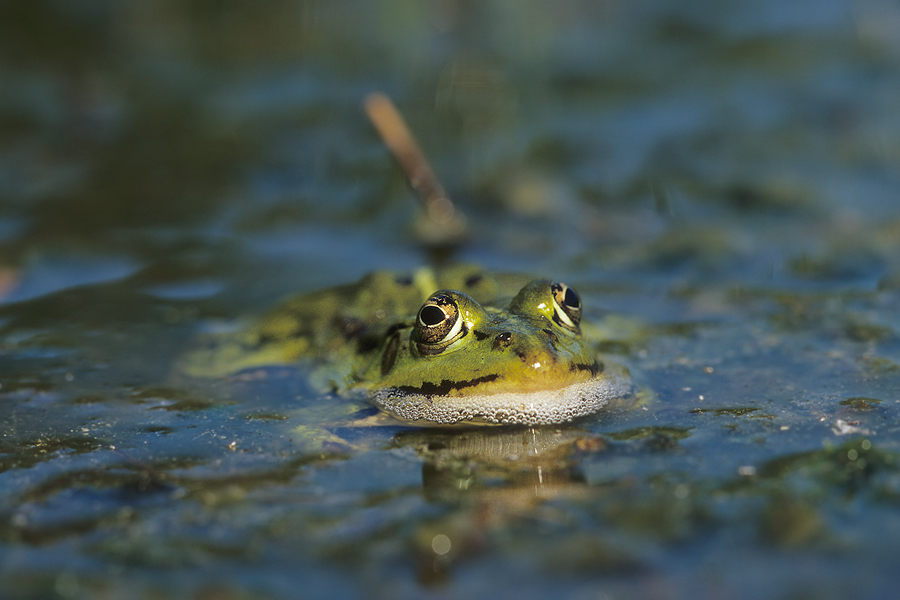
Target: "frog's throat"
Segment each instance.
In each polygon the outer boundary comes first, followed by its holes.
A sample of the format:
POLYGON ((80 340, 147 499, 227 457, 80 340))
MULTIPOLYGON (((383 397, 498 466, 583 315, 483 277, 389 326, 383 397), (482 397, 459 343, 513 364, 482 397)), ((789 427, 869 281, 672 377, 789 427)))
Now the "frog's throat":
POLYGON ((519 424, 532 426, 563 423, 592 414, 620 399, 633 395, 633 384, 628 374, 604 372, 596 377, 556 389, 526 392, 507 392, 450 396, 425 394, 407 391, 396 387, 379 389, 373 392, 372 400, 378 407, 400 419, 422 425, 485 424, 519 424))

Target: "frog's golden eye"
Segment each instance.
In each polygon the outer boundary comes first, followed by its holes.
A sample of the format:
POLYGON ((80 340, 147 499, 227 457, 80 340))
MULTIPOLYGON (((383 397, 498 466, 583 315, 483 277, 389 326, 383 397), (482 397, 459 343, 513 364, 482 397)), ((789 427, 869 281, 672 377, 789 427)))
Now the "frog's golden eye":
POLYGON ((559 325, 569 330, 577 332, 581 316, 582 310, 580 298, 575 290, 562 283, 552 283, 551 290, 553 295, 554 321, 559 325))
POLYGON ((460 334, 463 325, 458 306, 451 296, 447 294, 439 293, 428 299, 419 311, 416 320, 416 337, 421 344, 439 344, 452 341, 460 334))

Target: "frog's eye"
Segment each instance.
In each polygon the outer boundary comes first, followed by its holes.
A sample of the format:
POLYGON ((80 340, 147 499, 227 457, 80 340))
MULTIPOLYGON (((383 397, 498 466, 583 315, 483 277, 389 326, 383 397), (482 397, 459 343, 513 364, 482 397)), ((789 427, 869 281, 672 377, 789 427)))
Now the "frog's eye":
POLYGON ((582 310, 580 298, 575 290, 562 283, 552 283, 551 290, 553 295, 554 321, 559 325, 569 330, 577 332, 582 310))
POLYGON ((423 344, 438 344, 451 341, 460 334, 463 324, 459 314, 459 309, 452 297, 446 294, 435 294, 420 308, 416 320, 416 335, 419 342, 423 344))

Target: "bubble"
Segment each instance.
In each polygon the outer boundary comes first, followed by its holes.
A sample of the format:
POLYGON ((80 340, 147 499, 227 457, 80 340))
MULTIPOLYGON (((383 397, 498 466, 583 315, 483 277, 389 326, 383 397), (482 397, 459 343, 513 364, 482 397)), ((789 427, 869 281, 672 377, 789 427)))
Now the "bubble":
POLYGON ((450 550, 452 546, 450 538, 444 534, 437 534, 432 540, 431 546, 433 551, 440 556, 446 555, 450 550))
POLYGON ((401 419, 409 421, 427 421, 432 423, 450 425, 464 420, 479 423, 538 425, 561 423, 594 413, 609 405, 611 401, 633 395, 633 386, 630 378, 623 376, 604 375, 587 381, 578 382, 561 388, 534 392, 509 392, 460 396, 430 396, 388 388, 375 391, 372 396, 373 402, 382 409, 401 419))

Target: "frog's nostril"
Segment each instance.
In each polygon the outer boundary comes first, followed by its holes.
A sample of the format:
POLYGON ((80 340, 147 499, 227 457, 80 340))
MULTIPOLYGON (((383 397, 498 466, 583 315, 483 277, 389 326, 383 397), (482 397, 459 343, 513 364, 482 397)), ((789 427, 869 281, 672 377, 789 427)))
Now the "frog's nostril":
POLYGON ((498 334, 494 339, 492 346, 494 350, 507 347, 511 344, 512 336, 511 332, 504 331, 498 334))

